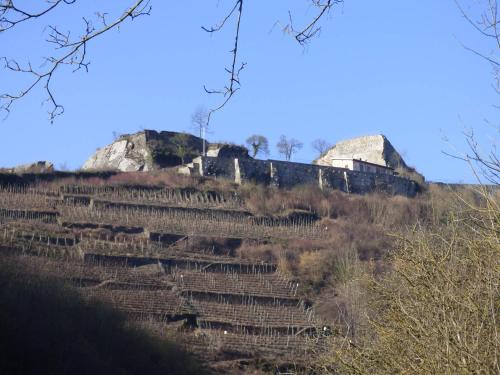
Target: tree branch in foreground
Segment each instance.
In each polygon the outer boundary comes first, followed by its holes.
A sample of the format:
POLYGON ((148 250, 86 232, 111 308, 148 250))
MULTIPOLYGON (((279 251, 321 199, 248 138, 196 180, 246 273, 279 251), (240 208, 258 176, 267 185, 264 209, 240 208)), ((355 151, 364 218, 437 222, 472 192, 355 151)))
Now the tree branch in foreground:
MULTIPOLYGON (((31 75, 33 80, 25 88, 20 90, 17 94, 7 93, 0 94, 0 110, 10 113, 12 105, 18 100, 26 96, 38 85, 43 85, 47 96, 46 100, 52 107, 48 114, 51 122, 58 116, 64 113, 64 108, 56 99, 51 89, 52 79, 61 66, 72 66, 74 72, 83 68, 86 72, 90 63, 87 59, 87 44, 96 38, 117 27, 129 18, 132 20, 143 15, 149 15, 151 10, 150 0, 137 0, 132 6, 127 9, 111 23, 106 22, 104 14, 97 14, 99 27, 95 27, 92 21, 83 18, 85 29, 83 35, 76 39, 71 39, 69 32, 62 32, 55 26, 49 26, 48 42, 55 45, 56 51, 62 51, 61 55, 47 57, 42 65, 48 67, 42 70, 34 69, 30 62, 24 67, 16 61, 4 57, 0 58, 4 63, 4 67, 11 71, 31 75)), ((0 8, 0 17, 4 24, 11 25, 9 29, 26 20, 43 16, 61 4, 72 4, 77 0, 67 1, 69 0, 55 1, 53 5, 40 13, 32 14, 15 8, 12 1, 8 0, 0 8), (13 12, 17 15, 24 15, 19 19, 6 17, 13 12)))

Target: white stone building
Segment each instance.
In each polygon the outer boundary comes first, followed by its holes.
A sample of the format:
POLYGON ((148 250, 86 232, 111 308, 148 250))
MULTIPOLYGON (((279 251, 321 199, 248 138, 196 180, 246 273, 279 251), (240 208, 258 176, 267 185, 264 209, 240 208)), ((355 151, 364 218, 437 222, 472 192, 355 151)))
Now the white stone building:
POLYGON ((411 173, 416 173, 414 169, 407 166, 404 160, 385 136, 380 134, 376 135, 364 136, 340 141, 317 159, 313 161, 313 164, 332 167, 345 168, 349 170, 394 175, 396 170, 411 173))
POLYGON ((383 165, 373 163, 359 159, 347 158, 333 158, 329 160, 331 162, 330 166, 339 168, 343 168, 355 171, 365 172, 372 173, 387 174, 394 175, 394 169, 383 165))

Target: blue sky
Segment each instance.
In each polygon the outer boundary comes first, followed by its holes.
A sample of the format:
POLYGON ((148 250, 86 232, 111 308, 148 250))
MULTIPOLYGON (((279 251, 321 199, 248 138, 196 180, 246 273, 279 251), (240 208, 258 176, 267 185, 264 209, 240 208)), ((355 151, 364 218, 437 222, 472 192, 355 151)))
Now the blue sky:
MULTIPOLYGON (((240 59, 248 64, 241 76, 242 88, 224 110, 214 116, 209 140, 243 143, 248 136, 255 133, 267 136, 273 146, 271 157, 278 158, 274 145, 282 134, 302 140, 304 147, 295 157, 295 161, 310 162, 316 155, 310 144, 315 138, 323 138, 332 143, 355 136, 384 133, 409 163, 433 181, 458 182, 475 181, 467 165, 444 155, 442 151, 458 152, 466 150, 462 132, 473 127, 485 149, 499 135, 483 121, 498 121, 498 110, 493 108, 498 98, 492 87, 493 79, 489 65, 463 48, 463 44, 488 52, 493 48, 461 16, 453 0, 369 1, 347 1, 324 20, 322 33, 305 50, 279 29, 287 21, 290 8, 297 23, 306 22, 314 13, 306 0, 246 2, 241 29, 240 59)), ((90 73, 63 71, 54 78, 53 91, 67 111, 52 124, 47 119, 47 108, 41 107, 44 91, 40 88, 16 104, 10 116, 0 124, 0 166, 10 166, 37 160, 48 160, 76 169, 98 148, 111 142, 113 132, 129 133, 145 129, 190 131, 190 115, 200 104, 210 108, 218 99, 204 93, 203 85, 216 88, 225 84, 224 66, 229 64, 232 35, 232 28, 216 35, 207 35, 199 26, 215 24, 230 4, 228 0, 191 2, 152 0, 152 15, 126 23, 117 31, 113 31, 89 46, 90 73)), ((102 9, 101 1, 86 1, 83 5, 62 9, 43 22, 37 21, 0 34, 0 56, 9 56, 38 65, 50 52, 44 42, 44 25, 54 23, 78 33, 82 26, 81 17, 102 9)), ((22 77, 0 70, 0 91, 17 90, 24 81, 22 77)), ((104 8, 112 14, 118 4, 128 4, 123 0, 104 8)))

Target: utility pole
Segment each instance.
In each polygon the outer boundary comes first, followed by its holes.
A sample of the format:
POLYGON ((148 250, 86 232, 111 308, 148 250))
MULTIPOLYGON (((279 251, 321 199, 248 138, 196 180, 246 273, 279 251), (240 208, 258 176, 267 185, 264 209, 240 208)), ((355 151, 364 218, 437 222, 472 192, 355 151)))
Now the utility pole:
POLYGON ((204 124, 201 128, 202 135, 201 137, 203 141, 203 156, 206 156, 206 147, 205 132, 205 128, 204 124))

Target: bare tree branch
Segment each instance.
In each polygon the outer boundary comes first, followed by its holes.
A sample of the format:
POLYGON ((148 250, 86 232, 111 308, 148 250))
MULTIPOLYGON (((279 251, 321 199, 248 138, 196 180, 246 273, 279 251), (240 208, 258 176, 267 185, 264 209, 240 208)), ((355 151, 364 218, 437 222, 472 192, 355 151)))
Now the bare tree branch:
POLYGON ((311 145, 318 153, 318 157, 322 157, 332 146, 332 144, 327 141, 323 139, 315 139, 311 144, 311 145))
POLYGON ((318 26, 319 22, 323 17, 329 13, 333 6, 345 2, 342 0, 328 0, 324 1, 320 0, 311 0, 312 5, 318 9, 317 15, 304 27, 300 29, 295 29, 291 12, 289 12, 289 24, 285 26, 284 31, 293 35, 295 39, 300 45, 304 45, 308 43, 310 39, 319 34, 321 30, 321 26, 318 26))
POLYGON ((66 4, 67 5, 74 4, 77 0, 48 0, 47 3, 50 4, 48 7, 41 11, 37 12, 29 11, 18 8, 14 3, 14 0, 2 0, 0 3, 0 32, 3 32, 12 28, 21 23, 32 19, 39 18, 45 15, 53 10, 60 5, 66 4))
POLYGON ((232 56, 231 68, 224 68, 229 77, 228 84, 222 89, 207 89, 205 85, 204 88, 205 92, 209 94, 218 94, 223 96, 223 100, 220 104, 209 110, 207 120, 207 127, 210 122, 212 115, 216 112, 223 108, 240 88, 241 87, 240 80, 240 74, 247 64, 244 62, 238 63, 238 52, 240 32, 241 22, 243 7, 243 0, 236 0, 233 7, 220 23, 212 27, 209 28, 201 26, 203 30, 209 33, 212 33, 220 31, 231 17, 236 14, 236 25, 234 41, 234 47, 230 52, 232 56))
MULTIPOLYGON (((209 111, 208 120, 209 123, 213 114, 223 108, 241 87, 240 78, 240 73, 247 66, 245 62, 237 64, 238 56, 239 38, 243 4, 243 0, 236 0, 232 8, 218 24, 210 27, 201 26, 203 30, 209 33, 213 33, 222 30, 232 16, 236 17, 236 25, 234 43, 234 48, 230 51, 232 55, 232 63, 230 68, 224 68, 229 75, 229 83, 221 89, 208 89, 204 86, 205 92, 209 94, 218 94, 223 96, 223 100, 220 104, 209 111)), ((297 42, 301 45, 305 45, 309 40, 320 32, 322 26, 318 26, 319 21, 330 11, 333 6, 344 2, 341 0, 310 0, 313 6, 319 9, 318 14, 303 28, 299 30, 294 29, 291 13, 289 13, 290 22, 285 29, 294 36, 297 42)))
MULTIPOLYGON (((496 185, 500 185, 500 160, 497 154, 496 144, 492 143, 490 152, 484 152, 481 147, 476 138, 473 129, 463 133, 470 152, 455 154, 447 152, 443 152, 444 154, 453 158, 467 162, 471 166, 474 171, 478 171, 489 183, 496 185)), ((500 128, 497 127, 496 131, 500 134, 500 128)), ((479 175, 477 175, 478 179, 479 175)))
POLYGON ((493 39, 495 42, 495 46, 492 52, 488 53, 483 52, 465 45, 461 43, 462 47, 468 51, 483 59, 492 65, 495 79, 495 90, 500 94, 500 79, 499 74, 500 60, 498 56, 498 52, 500 49, 500 32, 499 28, 500 20, 498 16, 498 4, 497 0, 478 0, 478 3, 485 3, 484 7, 474 16, 473 13, 468 12, 462 4, 465 0, 454 0, 456 5, 464 19, 478 32, 483 36, 493 39))
MULTIPOLYGON (((26 88, 22 89, 16 94, 6 93, 0 94, 0 109, 9 114, 13 103, 29 94, 38 84, 42 83, 48 98, 43 102, 48 102, 53 107, 49 112, 50 121, 53 122, 56 117, 64 113, 64 107, 57 102, 51 90, 51 82, 59 67, 64 66, 73 66, 75 71, 82 69, 88 70, 89 63, 86 59, 87 49, 87 44, 94 39, 111 30, 116 28, 128 18, 133 19, 143 15, 149 15, 151 10, 150 0, 136 0, 134 4, 110 24, 105 23, 104 15, 98 14, 102 27, 96 29, 91 21, 84 18, 85 30, 82 36, 74 40, 70 39, 70 33, 61 32, 56 26, 49 26, 49 35, 47 41, 55 45, 57 50, 64 51, 60 56, 52 56, 45 59, 44 65, 49 65, 45 70, 34 70, 30 62, 23 68, 16 60, 10 60, 6 57, 0 58, 4 63, 5 68, 14 72, 29 74, 33 77, 32 81, 26 88)), ((12 1, 8 0, 4 6, 6 11, 18 8, 12 8, 12 1)), ((62 2, 57 0, 52 7, 39 14, 43 15, 62 2)), ((74 3, 66 1, 63 0, 64 3, 74 3)))
POLYGON ((458 0, 454 0, 457 7, 465 19, 469 23, 480 33, 485 36, 490 37, 496 39, 498 46, 500 46, 499 36, 497 30, 498 23, 497 16, 497 5, 495 0, 488 0, 488 9, 481 16, 481 21, 479 22, 473 20, 470 15, 466 12, 464 8, 458 0))
MULTIPOLYGON (((128 0, 133 4, 113 21, 109 22, 107 13, 96 12, 94 22, 88 18, 83 18, 84 26, 84 31, 80 37, 73 39, 70 32, 61 30, 55 25, 47 26, 48 35, 45 41, 54 47, 56 54, 45 59, 41 68, 34 68, 30 62, 22 64, 5 56, 0 58, 7 70, 31 76, 32 81, 16 93, 0 93, 0 111, 5 111, 8 116, 14 103, 27 95, 38 86, 43 86, 47 96, 46 102, 50 104, 49 117, 52 123, 55 118, 64 112, 64 108, 57 100, 51 90, 51 84, 54 77, 62 66, 73 66, 73 72, 83 69, 87 72, 90 63, 87 59, 88 43, 115 28, 129 18, 132 20, 143 15, 149 15, 151 10, 150 0, 128 0)), ((230 51, 231 57, 231 64, 224 69, 228 76, 227 82, 221 89, 209 89, 204 85, 205 93, 220 95, 222 100, 208 112, 208 124, 213 114, 224 107, 241 87, 240 75, 247 63, 239 61, 239 54, 241 23, 243 12, 243 0, 233 0, 232 6, 221 21, 210 27, 201 26, 206 33, 215 33, 227 28, 230 21, 234 20, 235 24, 233 47, 230 51)), ((40 18, 63 6, 78 3, 78 0, 45 0, 46 5, 43 9, 21 8, 16 5, 17 0, 0 0, 0 33, 11 29, 21 23, 40 18)), ((321 30, 319 22, 330 10, 336 4, 343 3, 343 0, 309 0, 318 11, 312 20, 302 29, 296 30, 293 25, 291 15, 288 30, 302 46, 321 30)))

